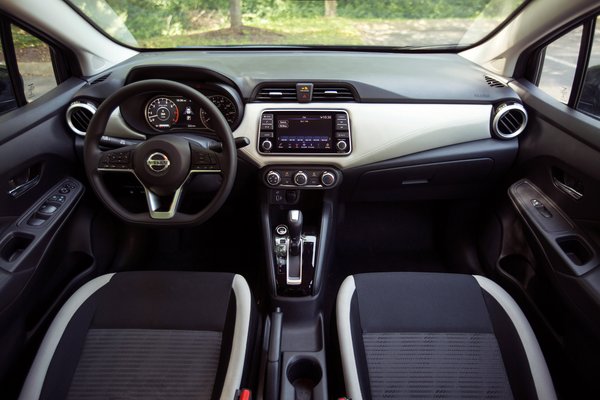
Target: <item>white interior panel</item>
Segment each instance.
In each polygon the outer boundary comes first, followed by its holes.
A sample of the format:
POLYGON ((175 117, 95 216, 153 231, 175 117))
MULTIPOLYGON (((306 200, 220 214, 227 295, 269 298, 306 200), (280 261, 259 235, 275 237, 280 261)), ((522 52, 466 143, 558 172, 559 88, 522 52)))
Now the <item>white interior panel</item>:
POLYGON ((234 133, 235 137, 249 137, 251 145, 239 150, 260 167, 271 164, 328 164, 343 168, 349 168, 403 156, 427 150, 491 137, 490 130, 491 105, 465 104, 389 104, 341 103, 317 104, 279 103, 251 103, 246 105, 244 117, 241 124, 234 133), (352 153, 346 156, 310 155, 260 155, 257 148, 259 119, 262 111, 267 109, 287 109, 291 110, 318 109, 346 110, 349 114, 352 133, 352 153))

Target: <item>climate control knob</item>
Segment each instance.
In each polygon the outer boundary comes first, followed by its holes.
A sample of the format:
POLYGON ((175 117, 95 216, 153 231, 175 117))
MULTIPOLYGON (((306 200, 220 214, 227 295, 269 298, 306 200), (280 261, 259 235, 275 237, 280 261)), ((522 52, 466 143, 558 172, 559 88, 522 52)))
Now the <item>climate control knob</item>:
POLYGON ((281 175, 276 171, 269 171, 266 175, 265 179, 268 184, 272 186, 278 186, 281 181, 281 175))
POLYGON ((323 185, 324 186, 328 187, 332 186, 335 183, 336 179, 335 175, 329 172, 325 171, 321 176, 321 182, 323 185))
POLYGON ((336 148, 340 151, 346 151, 348 147, 348 143, 347 142, 343 140, 339 140, 336 144, 336 148))
POLYGON ((271 141, 269 140, 264 140, 261 144, 261 149, 266 152, 270 151, 272 149, 273 145, 271 141))
POLYGON ((298 186, 303 186, 307 184, 308 182, 308 178, 307 174, 302 171, 298 171, 294 176, 293 179, 294 183, 298 186))

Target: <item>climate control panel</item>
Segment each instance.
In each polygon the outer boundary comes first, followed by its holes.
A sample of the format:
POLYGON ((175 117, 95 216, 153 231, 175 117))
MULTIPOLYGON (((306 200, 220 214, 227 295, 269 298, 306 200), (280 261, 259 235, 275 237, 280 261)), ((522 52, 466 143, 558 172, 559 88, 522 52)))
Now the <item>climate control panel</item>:
POLYGON ((272 188, 319 189, 327 189, 337 186, 341 180, 342 176, 340 171, 332 167, 312 166, 274 166, 266 168, 263 172, 263 181, 267 186, 272 188))

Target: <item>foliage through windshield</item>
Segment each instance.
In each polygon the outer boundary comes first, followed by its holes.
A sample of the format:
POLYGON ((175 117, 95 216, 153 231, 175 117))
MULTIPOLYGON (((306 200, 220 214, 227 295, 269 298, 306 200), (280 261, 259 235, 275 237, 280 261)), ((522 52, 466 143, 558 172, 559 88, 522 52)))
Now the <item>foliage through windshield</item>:
POLYGON ((94 22, 97 27, 116 40, 129 46, 143 48, 161 48, 242 45, 268 46, 280 45, 428 47, 446 47, 467 46, 480 40, 490 33, 524 2, 523 0, 454 0, 450 1, 428 0, 382 0, 376 1, 354 0, 69 0, 73 6, 94 22))

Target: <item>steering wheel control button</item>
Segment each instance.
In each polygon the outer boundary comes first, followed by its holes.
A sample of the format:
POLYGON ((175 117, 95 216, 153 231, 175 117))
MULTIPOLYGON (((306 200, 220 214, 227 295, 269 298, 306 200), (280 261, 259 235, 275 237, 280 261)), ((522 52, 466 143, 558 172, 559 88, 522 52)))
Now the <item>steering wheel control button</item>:
POLYGON ((192 154, 192 170, 201 171, 213 170, 217 170, 218 166, 216 163, 215 159, 208 151, 202 151, 195 149, 192 154))
POLYGON ((288 233, 288 229, 286 225, 280 224, 275 229, 276 234, 280 236, 284 236, 288 233))
POLYGON ((166 173, 171 164, 169 158, 163 153, 159 152, 155 152, 150 155, 146 160, 146 164, 151 171, 157 173, 166 173))
POLYGON ((325 171, 321 176, 321 182, 323 185, 324 186, 329 187, 335 184, 336 179, 334 174, 330 173, 332 172, 325 171))
POLYGON ((58 190, 60 194, 66 194, 70 193, 70 189, 67 187, 63 187, 58 190))
POLYGON ((266 176, 266 182, 271 186, 276 186, 280 184, 281 180, 281 175, 276 171, 269 171, 266 176))
POLYGON ((305 186, 308 182, 308 178, 307 174, 302 171, 298 171, 294 176, 293 180, 296 185, 299 186, 305 186))
POLYGON ((104 154, 101 158, 100 163, 100 167, 106 169, 130 169, 130 151, 117 151, 104 154))

